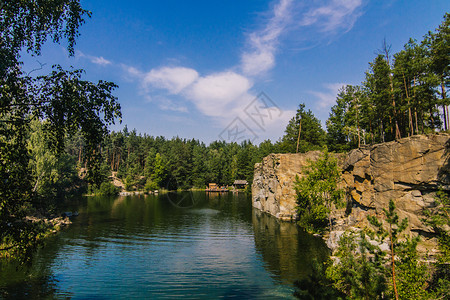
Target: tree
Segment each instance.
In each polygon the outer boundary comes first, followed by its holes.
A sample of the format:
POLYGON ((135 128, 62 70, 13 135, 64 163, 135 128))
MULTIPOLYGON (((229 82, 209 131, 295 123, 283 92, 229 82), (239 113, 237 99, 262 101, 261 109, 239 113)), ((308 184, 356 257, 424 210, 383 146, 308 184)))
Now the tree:
POLYGON ((449 267, 450 263, 450 233, 448 229, 450 226, 450 192, 441 190, 437 192, 436 199, 436 206, 433 208, 425 210, 426 219, 426 223, 432 227, 437 235, 440 253, 434 266, 435 270, 432 277, 430 288, 433 293, 435 299, 446 299, 450 297, 450 271, 449 267))
POLYGON ((304 174, 302 178, 296 178, 295 187, 297 195, 297 206, 298 224, 304 228, 311 232, 321 232, 325 230, 328 224, 330 230, 332 226, 331 218, 330 214, 332 205, 340 205, 342 201, 342 192, 337 186, 341 172, 337 164, 337 160, 326 151, 316 162, 310 162, 304 170, 304 174))
POLYGON ((365 139, 364 132, 361 128, 361 120, 364 117, 361 112, 361 102, 363 101, 364 95, 359 86, 346 85, 340 89, 336 99, 336 104, 331 109, 330 115, 326 123, 327 127, 327 143, 330 150, 338 151, 342 151, 361 146, 361 139, 365 144, 365 139))
POLYGON ((385 269, 383 260, 385 253, 377 246, 370 243, 364 230, 362 230, 358 233, 354 232, 347 232, 342 235, 339 241, 339 246, 335 254, 338 259, 336 263, 329 265, 326 271, 326 276, 332 283, 335 288, 350 298, 363 299, 384 299, 383 295, 386 291, 386 282, 385 269))
POLYGON ((438 85, 438 81, 436 75, 431 71, 430 66, 431 65, 426 48, 423 44, 418 45, 415 40, 411 39, 405 45, 403 50, 394 55, 395 60, 393 69, 395 86, 395 96, 399 105, 400 118, 407 111, 407 122, 403 120, 402 130, 405 134, 412 135, 414 132, 419 133, 419 123, 424 129, 425 123, 431 130, 440 126, 440 120, 436 110, 437 100, 435 95, 434 86, 438 85))
POLYGON ((38 120, 34 120, 30 122, 30 130, 28 142, 28 147, 30 154, 30 159, 29 163, 32 174, 33 181, 32 183, 33 187, 32 191, 41 204, 52 202, 53 198, 57 197, 61 197, 63 193, 70 190, 72 185, 76 183, 78 179, 75 166, 76 166, 75 156, 71 156, 67 153, 63 153, 58 155, 49 150, 47 138, 46 140, 43 129, 44 125, 38 120))
POLYGON ((365 89, 371 102, 375 109, 374 113, 376 117, 375 121, 379 124, 374 124, 373 130, 376 131, 375 126, 378 127, 379 140, 384 143, 386 139, 385 137, 388 132, 387 128, 391 125, 390 137, 389 135, 388 140, 392 139, 392 134, 393 130, 392 123, 392 106, 389 99, 391 99, 390 74, 390 67, 385 59, 383 55, 379 54, 371 64, 370 62, 370 68, 366 75, 365 89))
POLYGON ((331 111, 329 117, 326 122, 327 132, 327 146, 331 151, 335 151, 340 152, 349 150, 350 148, 348 136, 345 132, 346 123, 345 122, 345 117, 347 113, 348 109, 348 103, 344 100, 347 100, 342 96, 343 91, 339 91, 338 95, 336 99, 336 104, 331 107, 331 111))
MULTIPOLYGON (((407 224, 407 218, 400 221, 396 212, 394 203, 391 199, 389 209, 384 211, 386 217, 387 229, 383 227, 382 221, 374 217, 368 217, 369 222, 377 228, 376 233, 369 229, 360 230, 358 235, 354 232, 346 232, 340 237, 338 250, 333 254, 336 258, 334 264, 329 264, 326 271, 327 277, 335 288, 345 294, 348 298, 365 299, 385 299, 392 292, 391 297, 398 299, 438 299, 427 290, 428 270, 425 264, 420 261, 416 250, 418 238, 405 238, 401 240, 399 235, 405 228, 407 224), (387 242, 389 246, 389 251, 382 250, 380 246, 387 242), (390 269, 386 269, 386 265, 390 265, 390 269), (390 279, 391 287, 387 286, 390 279)), ((437 294, 440 298, 443 294, 437 294)))
POLYGON ((305 104, 300 104, 295 116, 290 120, 285 130, 285 134, 278 146, 282 152, 288 153, 305 152, 312 150, 322 149, 325 144, 326 135, 319 121, 310 110, 306 111, 305 108, 305 104))
POLYGON ((368 219, 371 224, 377 228, 377 237, 380 244, 388 237, 391 270, 392 286, 395 298, 396 299, 411 299, 404 295, 411 295, 415 290, 414 297, 416 300, 419 295, 420 297, 420 292, 424 287, 425 282, 422 280, 425 278, 424 269, 418 269, 417 262, 417 254, 416 252, 417 240, 406 239, 406 243, 399 240, 399 234, 407 228, 408 224, 408 219, 404 218, 401 222, 395 209, 395 204, 393 200, 389 200, 389 210, 383 209, 388 227, 386 231, 383 226, 382 222, 372 216, 368 216, 368 219), (397 255, 401 255, 403 266, 403 272, 398 277, 395 260, 397 255), (412 280, 405 279, 405 276, 412 276, 408 273, 414 270, 415 275, 412 280), (400 282, 401 291, 397 288, 400 282), (403 255, 400 254, 403 247, 403 255), (403 264, 410 264, 409 267, 403 264))
POLYGON ((115 117, 120 117, 120 106, 111 91, 116 87, 113 83, 100 81, 96 84, 81 79, 83 72, 79 70, 66 71, 56 66, 51 74, 33 78, 21 71, 20 52, 25 50, 36 55, 40 54, 41 48, 48 37, 59 43, 63 38, 67 40, 69 53, 73 56, 75 43, 79 27, 90 13, 82 8, 78 0, 64 0, 58 1, 44 0, 3 1, 0 10, 0 243, 6 247, 0 247, 0 252, 7 251, 13 256, 31 257, 30 252, 36 244, 42 225, 32 224, 23 221, 33 194, 33 179, 29 167, 30 159, 27 149, 27 136, 30 126, 30 121, 37 119, 46 120, 44 131, 52 150, 58 155, 64 150, 64 140, 66 135, 80 130, 85 138, 88 175, 90 181, 99 183, 101 176, 97 176, 101 161, 100 145, 107 130, 107 125, 114 122, 115 117))
POLYGON ((160 154, 161 153, 156 153, 154 161, 155 161, 153 173, 150 176, 150 180, 159 188, 161 188, 166 181, 167 177, 167 174, 166 165, 163 159, 160 154))
POLYGON ((193 166, 192 173, 193 180, 192 182, 194 187, 200 188, 204 188, 207 184, 205 175, 207 171, 206 164, 205 165, 206 150, 204 146, 205 145, 199 145, 196 147, 194 147, 192 154, 192 162, 193 166))
POLYGON ((437 29, 435 33, 429 32, 425 39, 425 43, 428 47, 431 59, 431 69, 438 77, 440 87, 441 103, 443 110, 444 130, 450 129, 449 120, 448 105, 450 104, 450 100, 447 96, 447 89, 450 85, 450 13, 446 13, 444 16, 444 20, 437 29))

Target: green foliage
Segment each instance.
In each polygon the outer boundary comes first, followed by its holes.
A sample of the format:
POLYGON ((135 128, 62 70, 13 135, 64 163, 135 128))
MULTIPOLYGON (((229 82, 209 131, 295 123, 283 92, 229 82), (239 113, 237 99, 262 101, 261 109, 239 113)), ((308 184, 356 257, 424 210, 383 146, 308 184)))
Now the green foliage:
POLYGON ((51 203, 53 199, 60 197, 64 194, 70 192, 73 187, 79 180, 76 171, 76 163, 74 158, 67 153, 56 154, 48 145, 48 141, 45 137, 44 125, 38 120, 33 120, 30 124, 30 132, 28 142, 28 147, 30 155, 30 160, 29 162, 33 180, 33 191, 36 197, 40 199, 40 202, 44 201, 47 205, 51 203))
POLYGON ((111 183, 109 182, 102 182, 99 188, 94 191, 94 194, 97 196, 117 196, 119 193, 119 188, 118 188, 111 183))
POLYGON ((305 108, 305 104, 300 104, 295 116, 290 120, 285 130, 285 134, 277 146, 282 153, 294 153, 299 152, 303 153, 312 150, 320 150, 324 148, 326 139, 325 131, 323 130, 319 121, 310 110, 306 111, 305 108), (297 141, 299 140, 298 152, 297 149, 297 141), (300 132, 300 139, 299 136, 299 130, 300 132))
POLYGON ((346 232, 340 237, 338 250, 334 253, 336 258, 332 264, 330 263, 325 271, 329 284, 342 293, 349 299, 384 299, 388 298, 409 299, 435 299, 443 296, 442 289, 438 289, 440 293, 431 293, 428 284, 430 270, 425 263, 420 262, 416 248, 419 238, 406 238, 400 239, 400 233, 406 228, 407 219, 400 221, 396 212, 394 203, 391 199, 389 208, 384 210, 388 229, 384 228, 382 222, 374 217, 369 218, 370 223, 377 228, 377 232, 362 230, 358 233, 352 232, 346 232), (380 245, 387 242, 390 251, 381 250, 380 245), (385 267, 390 264, 389 270, 385 267))
POLYGON ((73 54, 79 26, 84 22, 83 17, 90 14, 82 8, 78 0, 49 1, 22 0, 20 1, 3 1, 0 11, 0 195, 0 242, 7 246, 0 246, 0 252, 7 251, 20 258, 29 254, 26 249, 34 247, 42 228, 36 224, 24 222, 24 216, 30 212, 32 200, 46 192, 54 192, 72 177, 60 174, 68 170, 69 159, 63 155, 65 138, 80 131, 84 139, 85 164, 87 168, 87 180, 99 184, 103 179, 99 172, 101 165, 101 154, 99 147, 107 130, 107 125, 113 123, 115 118, 120 116, 120 106, 111 92, 116 87, 113 83, 100 81, 95 84, 82 79, 82 70, 65 70, 57 66, 51 74, 34 78, 21 71, 21 51, 25 50, 39 56, 42 44, 50 37, 55 43, 63 39, 67 40, 69 53, 73 54), (37 120, 45 120, 44 126, 38 129, 39 133, 30 132, 37 120))
POLYGON ((433 292, 436 299, 442 299, 450 297, 450 234, 448 230, 450 226, 450 199, 449 192, 441 190, 437 193, 436 200, 436 207, 425 211, 427 217, 425 221, 431 226, 437 234, 440 253, 435 264, 435 268, 430 285, 430 290, 433 292))
POLYGON ((411 39, 404 45, 404 49, 394 54, 392 59, 389 46, 384 45, 383 54, 378 54, 370 64, 365 76, 365 81, 359 86, 345 86, 340 90, 327 122, 327 144, 329 149, 333 151, 345 151, 358 146, 367 142, 373 143, 389 141, 402 137, 422 133, 428 133, 437 130, 448 130, 450 126, 449 117, 447 113, 450 102, 448 95, 448 90, 450 86, 449 64, 450 58, 450 13, 445 13, 443 23, 433 32, 429 32, 420 43, 411 39), (443 113, 438 110, 439 105, 443 113))
POLYGON ((153 181, 149 178, 146 183, 144 189, 148 192, 154 191, 159 189, 159 186, 153 181))
POLYGON ((132 191, 134 188, 135 182, 132 177, 133 176, 129 175, 125 178, 124 182, 124 186, 126 191, 132 191))
POLYGON ((327 129, 327 144, 330 150, 339 152, 346 151, 352 148, 358 147, 366 142, 366 135, 362 125, 364 124, 364 115, 362 112, 362 105, 366 99, 361 87, 348 85, 343 87, 339 92, 336 101, 337 103, 331 108, 331 112, 329 118, 326 123, 327 129))
POLYGON ((385 220, 388 225, 387 229, 384 228, 382 223, 374 217, 368 217, 369 222, 378 229, 374 237, 381 243, 387 241, 389 245, 389 249, 390 263, 391 291, 396 298, 401 299, 428 299, 430 296, 425 289, 427 285, 428 273, 426 266, 418 261, 418 256, 416 248, 419 238, 409 238, 405 237, 400 241, 400 234, 406 229, 408 222, 406 218, 400 221, 398 215, 395 210, 395 204, 393 200, 390 200, 388 210, 384 209, 386 219, 385 220))
POLYGON ((399 246, 399 254, 398 252, 399 262, 397 263, 398 279, 398 289, 399 299, 429 299, 431 295, 429 293, 426 289, 428 285, 429 275, 427 267, 424 263, 419 262, 418 254, 416 249, 419 238, 408 239, 399 246))
POLYGON ((337 186, 341 172, 337 164, 337 160, 325 150, 321 158, 314 162, 310 162, 303 170, 304 176, 300 179, 296 177, 295 188, 297 195, 297 206, 298 224, 302 227, 311 232, 322 232, 327 229, 327 225, 331 227, 330 211, 333 205, 338 205, 342 204, 342 192, 337 186))
POLYGON ((295 289, 294 296, 299 299, 309 300, 313 300, 344 299, 345 294, 333 287, 333 281, 328 278, 325 273, 325 270, 332 264, 331 259, 322 265, 315 260, 313 263, 312 273, 305 279, 294 282, 295 289))
POLYGON ((150 175, 150 179, 157 185, 155 186, 161 187, 165 182, 167 178, 167 172, 165 163, 163 159, 159 153, 156 153, 154 161, 155 161, 153 169, 153 173, 150 175))
POLYGON ((379 247, 372 245, 368 240, 365 232, 362 231, 358 234, 351 232, 344 233, 339 240, 339 247, 335 255, 338 259, 334 264, 330 264, 326 271, 327 278, 333 282, 333 286, 349 298, 364 299, 383 299, 386 291, 386 273, 383 261, 385 254, 381 251, 379 247))
POLYGON ((277 152, 278 147, 269 140, 264 141, 258 146, 244 140, 241 144, 216 141, 207 146, 199 141, 182 139, 178 137, 168 140, 163 137, 158 137, 136 134, 135 130, 130 132, 126 126, 122 132, 111 132, 107 137, 101 151, 107 154, 105 164, 111 171, 116 172, 119 178, 130 183, 129 189, 134 185, 142 185, 145 190, 145 185, 150 179, 153 187, 176 190, 177 189, 204 188, 210 183, 216 183, 220 185, 232 185, 234 180, 243 179, 248 181, 250 186, 253 179, 254 165, 270 153, 277 152))
POLYGON ((0 225, 2 232, 1 246, 0 253, 0 258, 14 259, 19 261, 22 263, 30 263, 34 253, 42 239, 44 237, 48 234, 50 229, 52 229, 51 225, 41 221, 35 222, 31 222, 24 220, 16 220, 14 225, 10 223, 0 225))

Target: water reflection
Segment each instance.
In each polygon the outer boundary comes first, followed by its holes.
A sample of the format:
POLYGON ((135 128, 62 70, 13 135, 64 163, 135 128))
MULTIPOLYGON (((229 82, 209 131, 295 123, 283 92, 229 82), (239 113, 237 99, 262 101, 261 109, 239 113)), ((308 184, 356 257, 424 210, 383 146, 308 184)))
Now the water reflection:
POLYGON ((251 203, 245 194, 225 194, 200 192, 191 194, 196 205, 183 208, 178 200, 186 199, 186 194, 128 196, 115 198, 93 197, 85 198, 69 209, 80 213, 69 229, 48 240, 47 245, 38 252, 31 267, 16 271, 13 265, 1 265, 0 282, 0 298, 98 298, 119 299, 125 296, 139 298, 215 298, 224 297, 267 298, 289 298, 292 294, 292 282, 308 273, 310 259, 327 255, 323 242, 301 232, 292 224, 279 222, 274 218, 252 210, 251 203))
POLYGON ((305 278, 311 271, 311 262, 315 259, 322 262, 329 255, 328 251, 322 239, 308 234, 297 227, 294 223, 286 222, 282 222, 272 216, 253 208, 252 215, 252 220, 254 232, 255 245, 257 249, 261 254, 270 272, 279 276, 285 282, 292 282, 298 279, 305 278))

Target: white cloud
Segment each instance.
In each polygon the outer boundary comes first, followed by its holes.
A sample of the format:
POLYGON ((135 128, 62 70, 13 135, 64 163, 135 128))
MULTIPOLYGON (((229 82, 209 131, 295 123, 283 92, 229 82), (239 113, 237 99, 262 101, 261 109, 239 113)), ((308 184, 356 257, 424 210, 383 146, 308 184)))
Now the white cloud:
POLYGON ((190 88, 187 94, 189 98, 200 105, 210 105, 210 106, 227 104, 234 101, 239 97, 245 94, 252 87, 252 83, 248 78, 231 71, 227 71, 225 72, 212 74, 198 79, 190 88))
POLYGON ((326 91, 327 92, 311 91, 309 93, 315 96, 318 100, 319 101, 315 104, 317 108, 322 110, 324 109, 328 109, 335 104, 337 95, 339 90, 339 89, 348 84, 342 83, 332 83, 328 84, 324 84, 324 87, 326 91))
POLYGON ((111 63, 112 62, 106 59, 101 56, 99 57, 95 57, 91 56, 90 59, 92 63, 103 66, 110 65, 111 63))
POLYGON ((263 30, 251 33, 249 36, 249 42, 250 50, 243 52, 241 59, 241 66, 243 73, 252 76, 259 75, 271 69, 275 64, 275 54, 277 47, 279 37, 282 34, 290 20, 290 8, 293 0, 282 0, 274 7, 273 16, 266 25, 263 30))
POLYGON ((321 5, 312 7, 305 13, 299 23, 302 26, 318 26, 321 32, 333 33, 339 30, 349 31, 353 26, 355 22, 362 13, 360 10, 363 5, 362 0, 333 0, 329 1, 325 1, 325 3, 321 5))
POLYGON ((248 35, 248 43, 249 49, 244 50, 241 56, 241 68, 243 73, 249 76, 257 76, 263 74, 273 68, 276 63, 276 54, 278 49, 280 37, 287 32, 295 29, 296 36, 292 39, 306 40, 308 43, 317 41, 329 35, 334 35, 351 30, 355 22, 362 14, 363 0, 332 0, 304 1, 298 2, 290 0, 281 0, 273 7, 272 16, 265 25, 262 30, 256 31, 248 35), (307 32, 299 30, 305 27, 310 27, 307 32))
POLYGON ((170 99, 162 95, 156 95, 150 96, 150 95, 146 93, 143 95, 146 100, 147 103, 155 103, 159 108, 160 109, 164 111, 170 111, 186 113, 190 111, 188 109, 184 102, 178 100, 178 101, 170 99))
MULTIPOLYGON (((264 118, 264 125, 259 124, 245 111, 249 104, 263 105, 257 101, 252 103, 256 97, 251 90, 253 83, 252 78, 263 75, 275 66, 277 53, 282 35, 289 31, 296 30, 296 34, 315 41, 327 36, 350 30, 361 13, 362 0, 325 0, 297 2, 293 0, 279 0, 270 11, 270 16, 260 30, 255 31, 247 35, 247 48, 242 51, 239 65, 226 70, 205 74, 201 74, 195 69, 179 66, 179 62, 174 63, 170 66, 155 68, 147 72, 143 72, 133 67, 122 65, 128 75, 139 80, 144 97, 157 104, 161 110, 183 112, 188 112, 185 101, 192 103, 201 114, 214 118, 216 124, 225 127, 237 117, 248 126, 255 130, 258 134, 280 136, 289 120, 295 114, 294 110, 278 110, 279 114, 264 118), (302 31, 307 25, 308 31, 302 31)), ((316 108, 322 111, 332 106, 335 102, 337 91, 345 84, 337 83, 324 85, 324 90, 309 92, 317 98, 316 108)), ((269 116, 275 107, 266 107, 259 110, 262 115, 269 116)), ((97 64, 108 64, 106 59, 98 57, 97 64)))
POLYGON ((154 69, 147 73, 143 75, 143 84, 146 86, 151 85, 154 87, 161 89, 165 89, 173 94, 177 94, 190 85, 199 78, 198 72, 193 69, 189 68, 181 67, 163 67, 159 69, 154 69))
POLYGON ((136 68, 134 67, 128 66, 124 64, 121 64, 122 68, 130 75, 134 77, 143 77, 143 73, 136 68))
POLYGON ((113 63, 102 56, 97 57, 97 56, 88 55, 79 50, 77 51, 76 52, 76 57, 79 58, 86 58, 93 63, 102 66, 110 65, 113 63))

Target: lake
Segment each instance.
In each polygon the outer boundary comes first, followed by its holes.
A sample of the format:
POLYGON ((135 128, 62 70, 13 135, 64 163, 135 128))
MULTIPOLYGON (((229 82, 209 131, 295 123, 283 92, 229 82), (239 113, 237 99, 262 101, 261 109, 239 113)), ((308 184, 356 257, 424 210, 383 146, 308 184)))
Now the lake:
POLYGON ((91 299, 119 299, 128 298, 151 299, 172 299, 176 297, 199 299, 223 298, 256 299, 292 298, 293 282, 308 275, 314 258, 322 261, 329 253, 322 240, 299 230, 293 223, 280 222, 275 218, 252 208, 250 197, 244 194, 192 192, 182 192, 159 195, 122 196, 116 198, 94 197, 84 197, 67 205, 66 209, 80 212, 70 227, 47 240, 46 245, 38 251, 30 267, 17 269, 11 264, 1 266, 0 283, 0 298, 91 299))

